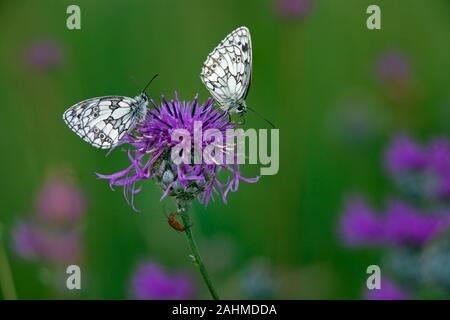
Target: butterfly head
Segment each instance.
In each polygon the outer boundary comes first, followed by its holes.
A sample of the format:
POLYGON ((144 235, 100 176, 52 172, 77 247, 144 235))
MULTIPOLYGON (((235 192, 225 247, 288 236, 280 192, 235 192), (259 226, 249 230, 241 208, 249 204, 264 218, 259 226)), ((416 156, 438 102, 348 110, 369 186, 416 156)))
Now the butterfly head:
POLYGON ((144 92, 142 92, 137 98, 138 101, 144 104, 147 104, 149 102, 149 98, 147 94, 144 92))
POLYGON ((242 116, 246 113, 247 109, 247 106, 245 101, 244 100, 240 100, 238 101, 237 101, 230 106, 228 110, 229 110, 231 114, 238 114, 242 116))

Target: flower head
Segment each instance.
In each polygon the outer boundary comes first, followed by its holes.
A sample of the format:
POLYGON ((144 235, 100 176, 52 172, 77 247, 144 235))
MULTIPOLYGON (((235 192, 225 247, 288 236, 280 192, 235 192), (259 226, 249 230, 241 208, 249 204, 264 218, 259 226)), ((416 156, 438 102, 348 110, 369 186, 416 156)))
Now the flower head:
POLYGON ((436 235, 450 226, 450 215, 447 213, 423 213, 411 206, 399 201, 392 201, 388 206, 385 215, 384 221, 385 227, 384 227, 386 242, 395 245, 407 244, 420 246, 425 244, 436 235))
POLYGON ((408 80, 411 76, 412 71, 409 60, 401 51, 395 50, 388 50, 381 55, 377 61, 376 72, 380 80, 387 82, 402 82, 408 80))
POLYGON ((348 202, 341 220, 341 234, 345 242, 351 246, 399 246, 404 245, 419 246, 423 245, 450 226, 450 214, 447 212, 430 212, 424 213, 400 201, 391 201, 384 213, 376 213, 362 200, 358 198, 353 198, 348 202))
POLYGON ((32 215, 16 223, 12 233, 12 242, 13 248, 18 255, 28 260, 36 260, 52 264, 64 264, 78 262, 82 255, 82 237, 78 228, 80 219, 86 210, 85 196, 77 185, 72 182, 68 176, 64 173, 58 171, 50 176, 39 192, 35 202, 35 210, 32 215))
POLYGON ((31 44, 26 53, 25 57, 26 61, 33 69, 38 70, 48 70, 56 68, 61 65, 63 59, 63 55, 62 51, 60 47, 55 41, 48 39, 43 39, 35 41, 31 44))
POLYGON ((132 277, 131 282, 131 293, 134 298, 142 300, 147 299, 192 299, 194 295, 194 285, 190 277, 183 273, 173 274, 169 274, 157 264, 153 262, 147 262, 140 265, 132 277))
POLYGON ((379 289, 366 290, 366 299, 371 300, 405 300, 409 299, 409 294, 402 289, 396 284, 389 279, 383 277, 381 280, 381 288, 379 289))
POLYGON ((26 259, 31 260, 36 259, 39 255, 39 244, 40 234, 35 229, 33 224, 26 222, 19 222, 15 227, 12 234, 12 245, 14 250, 21 256, 26 259))
POLYGON ((450 197, 450 144, 447 140, 440 138, 425 146, 420 145, 407 136, 400 136, 395 138, 387 150, 385 156, 386 167, 403 189, 409 193, 430 198, 439 199, 445 199, 450 197))
POLYGON ((387 168, 390 172, 395 174, 400 173, 411 171, 420 170, 425 168, 427 163, 427 156, 425 151, 408 136, 400 136, 395 138, 391 144, 388 148, 385 155, 387 168))
POLYGON ((312 0, 276 0, 276 8, 280 15, 286 18, 303 18, 309 14, 312 8, 312 0))
POLYGON ((160 105, 151 100, 154 109, 148 109, 146 119, 140 126, 136 128, 134 134, 129 134, 124 138, 123 143, 129 143, 128 156, 131 163, 127 168, 111 175, 96 174, 101 178, 109 180, 110 186, 123 186, 126 199, 130 201, 134 209, 134 195, 139 192, 141 188, 136 188, 136 183, 149 179, 154 179, 163 191, 162 199, 168 195, 183 200, 191 200, 197 197, 201 203, 207 205, 213 193, 221 194, 224 203, 230 191, 234 192, 238 189, 239 181, 256 182, 258 178, 245 178, 240 175, 240 168, 237 162, 230 164, 216 159, 218 153, 210 157, 212 161, 198 160, 197 156, 203 156, 207 147, 212 145, 217 147, 212 153, 219 151, 219 156, 224 157, 232 146, 226 145, 225 141, 229 130, 233 130, 235 126, 229 119, 226 113, 213 108, 213 100, 209 99, 206 103, 199 104, 197 96, 192 102, 180 101, 176 95, 176 99, 168 102, 164 96, 160 105), (222 171, 226 171, 230 175, 225 183, 219 181, 218 174, 222 171), (188 161, 177 163, 173 160, 174 154, 188 161), (217 140, 217 135, 208 135, 207 132, 217 132, 221 141, 217 140), (179 149, 181 143, 188 148, 179 149))
POLYGON ((38 225, 34 222, 30 221, 24 221, 17 224, 13 233, 13 247, 18 255, 28 260, 37 260, 55 264, 62 264, 73 263, 79 261, 81 253, 81 235, 76 231, 61 231, 55 230, 51 231, 44 227, 38 225))
POLYGON ((86 203, 85 198, 80 189, 74 184, 67 179, 59 176, 52 177, 45 183, 40 192, 37 199, 37 212, 40 218, 48 222, 73 222, 77 220, 85 213, 86 207, 86 203))
POLYGON ((383 229, 383 223, 380 217, 376 215, 371 208, 370 209, 364 200, 356 197, 353 197, 347 201, 344 211, 345 212, 341 220, 340 231, 342 237, 347 244, 351 246, 357 246, 379 244, 384 240, 383 229))

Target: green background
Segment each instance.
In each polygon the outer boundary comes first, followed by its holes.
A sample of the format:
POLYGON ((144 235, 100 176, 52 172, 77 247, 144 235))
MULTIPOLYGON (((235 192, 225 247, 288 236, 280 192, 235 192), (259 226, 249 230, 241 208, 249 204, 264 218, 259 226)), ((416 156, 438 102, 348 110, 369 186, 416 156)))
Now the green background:
MULTIPOLYGON (((374 204, 381 203, 395 191, 383 168, 382 153, 393 134, 405 130, 423 138, 449 134, 450 78, 450 1, 399 0, 395 1, 337 0, 313 1, 313 8, 306 18, 287 19, 276 13, 274 1, 249 0, 205 1, 198 0, 122 1, 75 1, 81 7, 81 30, 66 29, 66 8, 74 1, 0 1, 0 67, 1 193, 0 221, 6 229, 5 243, 19 298, 62 298, 117 299, 128 298, 128 280, 138 261, 150 259, 171 270, 186 270, 198 283, 198 299, 209 297, 188 257, 187 245, 184 236, 168 227, 159 198, 161 191, 149 180, 137 198, 138 215, 124 201, 121 190, 111 192, 106 181, 96 179, 94 172, 112 173, 128 166, 127 154, 117 151, 108 156, 83 142, 65 126, 61 116, 66 108, 85 98, 113 94, 132 96, 157 72, 161 76, 150 86, 149 95, 155 98, 162 94, 172 98, 175 90, 182 99, 190 100, 198 93, 202 101, 209 97, 199 78, 200 68, 206 56, 228 32, 241 25, 250 27, 253 44, 253 83, 247 102, 277 125, 280 130, 280 170, 276 176, 265 176, 256 184, 241 184, 238 192, 230 195, 228 205, 218 198, 205 209, 196 203, 193 211, 194 231, 210 272, 224 298, 246 298, 239 288, 240 278, 248 266, 262 258, 272 266, 278 288, 275 298, 359 299, 367 276, 365 272, 368 265, 380 262, 380 251, 352 251, 342 246, 335 230, 345 196, 353 191, 363 191, 374 204), (40 281, 41 265, 24 261, 10 250, 9 233, 16 220, 31 214, 35 196, 50 170, 69 166, 90 201, 83 223, 84 250, 83 271, 83 290, 77 294, 56 292, 40 281), (390 48, 399 49, 408 56, 414 71, 414 95, 406 104, 388 98, 374 71, 378 56, 390 48), (43 38, 51 39, 61 45, 65 61, 59 68, 46 72, 31 70, 22 57, 32 41, 43 38), (350 103, 371 110, 362 128, 374 128, 359 140, 359 130, 352 131, 345 120, 353 114, 344 107, 350 103), (381 5, 383 29, 371 31, 366 28, 366 9, 371 4, 381 5)), ((246 126, 260 128, 267 125, 252 114, 248 114, 246 126)), ((244 176, 254 176, 259 172, 258 165, 244 165, 244 176)))

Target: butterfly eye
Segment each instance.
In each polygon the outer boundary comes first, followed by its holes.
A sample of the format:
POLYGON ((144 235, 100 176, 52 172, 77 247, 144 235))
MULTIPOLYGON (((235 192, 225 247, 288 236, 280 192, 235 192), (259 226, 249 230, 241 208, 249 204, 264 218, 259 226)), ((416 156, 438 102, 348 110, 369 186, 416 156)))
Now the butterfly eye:
POLYGON ((232 62, 235 62, 236 60, 236 58, 234 56, 232 59, 232 62))
POLYGON ((239 64, 241 62, 241 58, 239 57, 238 56, 236 60, 239 64))
POLYGON ((97 106, 93 108, 93 112, 96 113, 100 112, 99 111, 99 107, 97 106))
POLYGON ((100 139, 104 139, 105 138, 105 134, 103 132, 99 134, 100 139))
POLYGON ((95 126, 93 130, 96 135, 99 131, 100 130, 96 127, 95 126))
POLYGON ((213 63, 212 68, 216 68, 216 66, 218 65, 214 64, 213 63))

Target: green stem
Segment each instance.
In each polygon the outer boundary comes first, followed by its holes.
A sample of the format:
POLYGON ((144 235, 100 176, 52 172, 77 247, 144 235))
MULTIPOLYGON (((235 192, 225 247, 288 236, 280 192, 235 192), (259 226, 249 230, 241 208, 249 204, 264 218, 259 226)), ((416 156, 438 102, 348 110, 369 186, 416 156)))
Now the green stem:
POLYGON ((3 296, 5 300, 17 300, 16 292, 12 275, 7 255, 3 242, 3 227, 0 223, 0 283, 3 296))
POLYGON ((192 230, 191 231, 192 224, 191 219, 188 213, 188 208, 187 204, 181 205, 178 202, 178 212, 182 219, 183 224, 185 229, 184 233, 186 234, 187 241, 192 254, 191 256, 195 265, 198 267, 205 283, 206 284, 211 295, 214 300, 220 300, 219 296, 216 291, 207 271, 200 254, 196 243, 193 237, 192 230))

